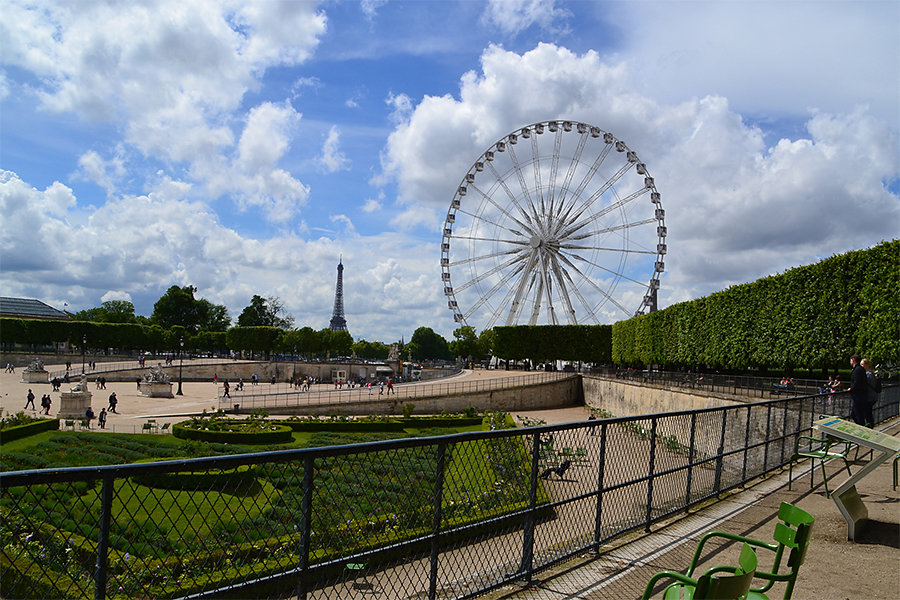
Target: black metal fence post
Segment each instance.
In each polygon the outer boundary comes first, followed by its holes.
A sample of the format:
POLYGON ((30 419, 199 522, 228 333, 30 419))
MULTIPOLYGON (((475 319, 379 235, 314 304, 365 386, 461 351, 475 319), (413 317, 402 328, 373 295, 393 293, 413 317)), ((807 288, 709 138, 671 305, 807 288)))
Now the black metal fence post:
POLYGON ((719 494, 721 490, 721 485, 724 466, 724 448, 726 435, 727 415, 727 411, 723 409, 722 411, 722 419, 720 440, 717 455, 715 474, 714 490, 715 494, 719 494))
POLYGON ((593 552, 599 552, 599 546, 602 533, 602 512, 605 454, 607 435, 607 425, 604 421, 601 426, 599 459, 595 525, 593 552))
POLYGON ((305 600, 307 596, 307 579, 309 564, 310 541, 311 535, 312 503, 314 479, 315 458, 310 455, 303 460, 303 494, 301 502, 302 517, 300 527, 300 562, 298 566, 298 574, 297 595, 300 600, 305 600))
POLYGON ((104 600, 106 596, 108 569, 108 553, 113 491, 115 476, 107 475, 102 478, 101 502, 99 524, 97 552, 95 572, 95 585, 94 596, 95 600, 104 600))
POLYGON ((447 443, 442 441, 437 444, 437 457, 433 498, 432 538, 431 543, 428 599, 435 600, 437 593, 437 582, 440 547, 440 539, 442 515, 442 499, 447 443))
POLYGON ((655 468, 656 446, 657 424, 657 418, 653 417, 651 421, 650 449, 648 479, 645 531, 649 532, 652 519, 652 506, 655 468))
POLYGON ((690 506, 691 491, 694 467, 695 451, 695 440, 697 415, 695 412, 691 414, 691 426, 689 448, 688 464, 685 499, 685 506, 690 506))
POLYGON ((749 406, 747 406, 747 416, 745 430, 745 436, 742 471, 742 483, 747 482, 747 469, 749 449, 751 413, 753 409, 749 406))

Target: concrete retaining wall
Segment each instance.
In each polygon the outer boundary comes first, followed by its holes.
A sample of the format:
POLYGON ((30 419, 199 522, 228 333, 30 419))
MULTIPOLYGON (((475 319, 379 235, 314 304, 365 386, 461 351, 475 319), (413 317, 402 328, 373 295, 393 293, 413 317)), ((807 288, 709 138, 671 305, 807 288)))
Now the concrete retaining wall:
POLYGON ((382 400, 367 400, 363 402, 349 402, 338 404, 309 405, 305 404, 293 411, 289 408, 280 407, 276 409, 279 414, 312 414, 325 415, 338 414, 357 415, 380 414, 402 414, 404 405, 411 403, 414 407, 413 414, 436 414, 443 411, 460 412, 470 407, 480 410, 498 410, 507 412, 559 408, 583 404, 583 398, 580 377, 573 377, 565 379, 498 390, 489 390, 477 392, 467 392, 423 398, 394 398, 382 400))
POLYGON ((646 385, 620 380, 600 378, 586 375, 582 377, 582 381, 585 405, 593 408, 606 410, 616 416, 632 416, 636 415, 701 409, 719 406, 742 404, 739 400, 719 395, 713 395, 709 392, 695 393, 688 390, 667 388, 646 385))

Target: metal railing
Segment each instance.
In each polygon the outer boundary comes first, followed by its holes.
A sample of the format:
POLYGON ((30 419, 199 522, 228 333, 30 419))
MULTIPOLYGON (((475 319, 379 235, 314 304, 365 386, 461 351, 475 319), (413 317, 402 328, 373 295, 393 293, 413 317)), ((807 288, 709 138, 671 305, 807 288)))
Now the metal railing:
POLYGON ((228 396, 223 396, 220 385, 218 399, 220 409, 229 410, 236 404, 244 412, 260 409, 268 411, 286 408, 341 404, 391 398, 408 399, 448 396, 456 394, 470 394, 529 386, 572 378, 580 375, 563 372, 531 372, 526 374, 503 378, 442 381, 438 383, 428 382, 414 382, 394 384, 390 390, 386 385, 374 384, 370 387, 363 386, 335 388, 331 385, 318 384, 311 389, 276 387, 271 384, 262 383, 255 385, 244 384, 244 390, 235 392, 233 384, 228 396))
MULTIPOLYGON (((742 375, 709 373, 687 373, 683 372, 633 369, 600 369, 596 374, 643 384, 672 388, 685 388, 698 391, 766 398, 776 395, 809 395, 818 393, 827 384, 825 379, 792 378, 792 383, 786 387, 780 387, 781 377, 771 376, 742 375)), ((849 380, 839 384, 844 391, 849 385, 849 380)))
MULTIPOLYGON (((471 598, 515 580, 530 580, 537 571, 587 551, 597 552, 607 542, 787 464, 797 435, 806 434, 819 414, 848 414, 849 398, 841 394, 770 400, 742 405, 518 429, 499 428, 492 431, 341 446, 137 464, 0 473, 0 556, 3 598, 285 598, 345 599, 370 597, 373 592, 388 598, 471 598)), ((899 387, 886 388, 874 414, 879 422, 898 415, 899 387)))

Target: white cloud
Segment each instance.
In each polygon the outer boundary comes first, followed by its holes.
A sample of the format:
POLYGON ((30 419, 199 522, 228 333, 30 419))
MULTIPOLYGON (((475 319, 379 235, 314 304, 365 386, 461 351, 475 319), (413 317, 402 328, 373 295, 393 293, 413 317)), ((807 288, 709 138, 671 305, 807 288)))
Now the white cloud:
POLYGON ((749 115, 803 115, 814 108, 833 113, 846 112, 856 105, 866 105, 896 130, 900 124, 897 101, 900 84, 900 41, 897 25, 900 20, 900 4, 893 2, 781 2, 771 0, 750 2, 617 2, 605 4, 609 20, 626 33, 627 43, 622 50, 639 90, 669 104, 712 94, 728 97, 734 109, 749 115))
POLYGON ((105 189, 108 195, 112 195, 116 189, 116 184, 126 173, 124 157, 120 146, 117 151, 115 156, 107 160, 102 158, 99 153, 93 150, 87 151, 79 157, 78 163, 81 176, 105 189))
POLYGON ((101 303, 109 301, 114 301, 118 300, 132 302, 132 297, 128 292, 120 290, 110 290, 102 295, 100 299, 101 303))
POLYGON ((337 126, 332 126, 329 130, 328 134, 322 146, 322 152, 318 160, 319 165, 325 172, 332 173, 342 170, 346 170, 350 168, 350 161, 340 149, 340 132, 337 126))
POLYGON ((373 213, 382 210, 384 204, 382 204, 384 195, 381 193, 378 199, 374 198, 368 198, 364 203, 362 207, 363 212, 368 213, 373 213))
POLYGON ((411 98, 405 94, 398 94, 390 93, 384 102, 393 109, 388 118, 392 123, 397 124, 403 123, 408 119, 413 107, 411 98))
POLYGON ((371 21, 377 16, 377 12, 379 8, 386 4, 389 0, 360 0, 360 7, 367 20, 371 21))
MULTIPOLYGON (((251 111, 238 148, 242 177, 222 178, 235 140, 231 127, 245 93, 256 88, 268 67, 296 65, 308 59, 325 30, 326 19, 313 3, 284 1, 236 2, 160 0, 153 2, 123 4, 48 2, 38 7, 19 1, 10 2, 0 28, 6 63, 31 71, 38 79, 36 94, 43 107, 56 112, 71 112, 88 121, 120 122, 127 143, 149 157, 189 165, 189 175, 217 193, 233 194, 247 206, 263 206, 268 216, 280 221, 289 205, 306 196, 306 186, 272 165, 289 144, 289 122, 297 116, 285 107, 263 106, 251 111), (253 137, 254 132, 274 133, 270 147, 253 137)), ((84 173, 109 190, 113 182, 108 171, 102 171, 96 155, 87 153, 81 164, 84 173)))
POLYGON ((556 7, 556 0, 488 0, 482 18, 485 23, 495 26, 506 35, 514 35, 529 28, 533 25, 537 25, 543 30, 556 33, 565 33, 567 29, 565 21, 573 16, 569 11, 556 7))

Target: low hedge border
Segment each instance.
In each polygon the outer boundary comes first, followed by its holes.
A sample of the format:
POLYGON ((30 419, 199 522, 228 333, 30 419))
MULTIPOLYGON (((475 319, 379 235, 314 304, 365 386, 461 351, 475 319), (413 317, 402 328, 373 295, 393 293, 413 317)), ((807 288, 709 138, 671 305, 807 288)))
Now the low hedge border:
POLYGON ((59 419, 42 419, 31 423, 4 428, 0 434, 0 445, 5 442, 9 442, 31 436, 46 431, 55 430, 59 430, 59 419))
POLYGON ((301 420, 291 419, 272 421, 278 424, 288 426, 295 432, 400 432, 410 428, 435 427, 468 427, 482 424, 482 417, 419 417, 399 418, 388 420, 301 420))
POLYGON ((292 429, 284 425, 275 423, 267 425, 267 430, 256 432, 233 432, 217 430, 198 430, 185 426, 189 421, 174 424, 171 431, 175 437, 182 439, 211 442, 238 444, 279 444, 292 442, 292 429))

